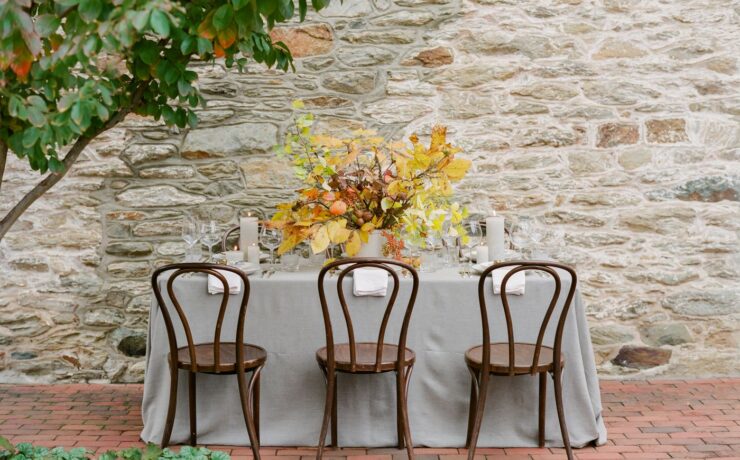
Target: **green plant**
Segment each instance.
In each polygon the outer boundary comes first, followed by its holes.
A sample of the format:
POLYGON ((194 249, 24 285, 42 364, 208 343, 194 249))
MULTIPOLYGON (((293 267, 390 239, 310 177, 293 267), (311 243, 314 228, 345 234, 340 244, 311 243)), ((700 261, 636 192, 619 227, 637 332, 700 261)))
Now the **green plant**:
MULTIPOLYGON (((215 451, 200 447, 183 446, 176 452, 167 448, 163 449, 151 443, 142 448, 134 447, 116 451, 107 451, 99 456, 97 460, 153 460, 160 459, 183 460, 230 460, 229 455, 223 452, 215 451)), ((20 443, 14 446, 10 441, 0 436, 0 460, 86 460, 92 458, 90 451, 84 448, 74 448, 69 450, 59 447, 50 449, 45 447, 35 446, 29 443, 20 443)))
MULTIPOLYGON (((187 67, 193 61, 223 58, 227 67, 243 68, 249 59, 284 70, 292 69, 292 56, 284 43, 272 41, 268 32, 275 24, 288 21, 296 14, 294 0, 0 0, 0 187, 9 150, 27 161, 32 169, 46 175, 0 220, 0 240, 25 210, 64 176, 88 144, 101 133, 114 127, 130 113, 161 119, 169 126, 192 127, 198 122, 193 109, 203 102, 196 85, 197 74, 187 67)), ((302 21, 308 9, 307 0, 298 0, 298 15, 302 21)), ((330 0, 311 0, 316 10, 326 7, 330 0)))

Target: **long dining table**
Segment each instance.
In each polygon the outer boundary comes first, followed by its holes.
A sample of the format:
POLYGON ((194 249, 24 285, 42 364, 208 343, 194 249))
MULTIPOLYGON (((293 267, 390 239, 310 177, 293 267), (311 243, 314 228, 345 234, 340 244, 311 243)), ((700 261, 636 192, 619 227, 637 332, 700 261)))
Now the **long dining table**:
MULTIPOLYGON (((249 276, 251 292, 247 311, 245 341, 265 348, 269 357, 261 376, 261 444, 268 446, 308 446, 317 444, 323 413, 326 387, 324 377, 317 364, 315 353, 326 341, 317 285, 318 270, 314 268, 262 277, 259 273, 249 276)), ((412 438, 416 446, 441 447, 461 447, 465 445, 471 379, 464 360, 465 350, 481 342, 482 333, 477 288, 478 278, 461 277, 457 269, 450 268, 420 273, 420 286, 409 329, 408 345, 416 354, 416 362, 410 383, 408 403, 412 438)), ((565 364, 563 377, 565 412, 572 446, 606 443, 598 381, 584 304, 577 294, 565 325, 563 341, 565 364)), ((395 420, 395 381, 393 372, 369 376, 340 375, 338 379, 339 446, 392 446, 397 444, 395 420)), ((478 447, 528 447, 537 445, 538 407, 538 377, 528 375, 515 377, 492 377, 478 447)), ((250 445, 240 405, 236 376, 200 374, 197 383, 198 442, 203 444, 250 445)), ((164 429, 169 393, 168 339, 160 308, 154 299, 150 312, 142 415, 144 426, 141 436, 143 441, 160 443, 164 429)), ((174 283, 174 293, 188 315, 195 343, 212 341, 221 295, 208 295, 206 275, 180 276, 174 283)), ((516 341, 534 342, 555 286, 551 278, 528 273, 525 295, 509 296, 516 341)), ((387 297, 353 297, 350 276, 345 281, 357 340, 375 340, 387 297)), ((187 379, 180 375, 177 408, 171 443, 185 443, 189 439, 187 379)), ((493 341, 506 341, 505 324, 500 297, 494 293, 490 276, 485 285, 493 341)), ((551 380, 549 378, 546 414, 546 446, 562 446, 551 380)), ((387 342, 397 341, 411 279, 402 276, 399 297, 388 326, 387 342)), ((239 295, 231 295, 222 333, 223 341, 234 340, 239 295)), ((346 331, 337 300, 329 296, 336 343, 346 339, 346 331)), ((165 286, 167 271, 159 279, 166 303, 172 308, 165 286)), ((564 276, 558 314, 571 280, 564 276)), ((552 341, 555 320, 545 335, 545 345, 552 341)), ((179 338, 178 346, 185 344, 184 334, 179 338)))

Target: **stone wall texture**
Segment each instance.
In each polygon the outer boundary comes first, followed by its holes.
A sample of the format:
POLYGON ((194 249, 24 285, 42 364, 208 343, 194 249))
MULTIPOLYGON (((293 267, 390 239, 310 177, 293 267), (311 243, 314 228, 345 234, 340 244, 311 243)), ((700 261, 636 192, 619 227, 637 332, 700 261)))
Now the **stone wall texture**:
MULTIPOLYGON (((268 209, 292 195, 293 179, 270 151, 290 122, 292 100, 301 97, 326 129, 341 130, 363 124, 397 139, 416 131, 423 135, 437 122, 448 124, 453 142, 463 146, 476 167, 458 188, 459 198, 478 211, 493 205, 513 215, 535 216, 566 235, 560 257, 578 268, 600 372, 604 376, 687 376, 740 374, 740 255, 737 236, 740 228, 740 72, 740 2, 732 0, 346 0, 302 23, 273 32, 293 48, 298 72, 287 74, 254 66, 242 75, 217 63, 195 65, 207 101, 198 129, 179 132, 148 119, 132 118, 91 147, 63 183, 36 203, 0 245, 0 381, 141 381, 150 295, 147 277, 154 266, 181 259, 185 245, 179 239, 179 220, 187 213, 232 225, 240 208, 268 209)), ((14 157, 3 185, 0 207, 5 210, 38 178, 14 157)))

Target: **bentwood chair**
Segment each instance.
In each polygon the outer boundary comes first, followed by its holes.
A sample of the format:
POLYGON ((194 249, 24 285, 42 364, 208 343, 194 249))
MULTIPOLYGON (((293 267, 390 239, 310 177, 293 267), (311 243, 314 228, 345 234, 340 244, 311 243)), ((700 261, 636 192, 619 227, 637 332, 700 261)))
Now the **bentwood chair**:
POLYGON ((473 460, 484 410, 490 375, 507 376, 539 375, 539 427, 538 443, 541 448, 545 446, 545 415, 547 388, 547 373, 553 377, 555 399, 562 437, 568 460, 573 459, 563 407, 562 388, 562 372, 565 362, 561 349, 564 326, 576 289, 577 278, 575 270, 569 266, 553 262, 535 261, 513 261, 491 265, 480 275, 478 289, 483 335, 483 344, 469 349, 465 354, 465 360, 472 378, 467 437, 468 459, 473 460), (514 329, 506 289, 507 284, 513 274, 527 270, 537 270, 545 273, 553 278, 555 288, 539 330, 536 343, 515 342, 514 329), (492 271, 506 267, 513 267, 503 278, 500 291, 507 332, 507 342, 491 343, 487 309, 484 288, 486 279, 492 271), (571 279, 570 287, 558 316, 552 347, 543 345, 544 337, 560 296, 561 282, 559 271, 568 273, 571 279))
POLYGON ((259 460, 259 377, 267 357, 264 349, 258 346, 244 343, 244 329, 250 286, 246 274, 238 269, 229 266, 203 263, 181 263, 168 265, 158 268, 152 275, 152 286, 166 326, 170 351, 169 355, 170 371, 170 395, 165 427, 161 445, 165 448, 169 443, 174 423, 177 401, 178 371, 182 369, 188 371, 190 431, 190 444, 195 445, 197 441, 196 410, 196 374, 200 373, 237 376, 241 405, 254 457, 259 460), (176 296, 173 287, 175 280, 186 273, 200 273, 214 276, 222 283, 224 290, 216 322, 213 341, 206 343, 195 343, 186 313, 176 296), (223 342, 220 337, 229 299, 229 287, 226 277, 218 271, 228 271, 237 274, 240 278, 244 288, 240 302, 234 342, 223 342), (187 341, 187 346, 179 346, 172 314, 170 308, 164 300, 158 280, 160 275, 168 271, 172 271, 166 284, 167 292, 187 341), (253 373, 247 384, 246 380, 246 372, 253 373))
POLYGON ((326 377, 327 389, 324 415, 318 447, 317 459, 322 458, 326 434, 331 420, 331 446, 338 447, 337 388, 337 373, 361 374, 396 373, 396 396, 397 400, 396 423, 399 449, 406 446, 409 458, 413 458, 413 446, 409 426, 407 404, 408 384, 415 360, 415 353, 406 347, 408 328, 419 285, 419 279, 416 270, 410 265, 390 259, 362 258, 350 258, 332 262, 323 267, 318 278, 319 293, 323 314, 326 337, 326 345, 315 353, 320 368, 326 377), (393 288, 382 318, 376 342, 356 342, 353 324, 343 288, 343 282, 346 276, 357 269, 368 267, 385 270, 393 280, 393 288), (385 342, 386 329, 399 292, 400 284, 396 267, 411 273, 412 283, 410 295, 403 318, 398 343, 394 344, 385 342), (349 343, 334 343, 334 331, 327 301, 324 284, 327 273, 332 273, 336 270, 340 270, 335 284, 348 335, 349 343))

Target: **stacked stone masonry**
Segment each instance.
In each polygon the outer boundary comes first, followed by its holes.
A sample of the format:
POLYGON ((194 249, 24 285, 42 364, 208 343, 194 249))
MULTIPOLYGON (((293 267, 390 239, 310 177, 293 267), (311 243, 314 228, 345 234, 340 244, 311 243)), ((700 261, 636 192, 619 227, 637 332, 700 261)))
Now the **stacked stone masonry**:
MULTIPOLYGON (((291 101, 300 97, 320 118, 321 127, 339 132, 364 125, 394 138, 427 133, 435 123, 444 123, 476 167, 456 190, 461 200, 480 213, 490 205, 514 215, 536 216, 566 236, 559 258, 577 266, 601 376, 687 376, 739 374, 740 326, 740 101, 738 73, 740 4, 733 0, 373 0, 345 0, 301 23, 273 32, 295 52, 297 72, 286 74, 253 66, 245 73, 227 70, 220 62, 195 64, 207 102, 198 129, 178 132, 150 119, 131 117, 90 147, 65 180, 30 209, 0 245, 0 381, 44 381, 139 382, 143 376, 151 268, 182 258, 179 222, 185 214, 214 219, 225 227, 235 222, 238 210, 245 207, 268 212, 275 203, 290 198, 296 185, 288 169, 270 152, 292 119, 291 101)), ((12 158, 0 198, 0 210, 5 211, 38 179, 20 160, 12 158)))

